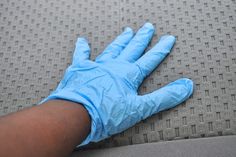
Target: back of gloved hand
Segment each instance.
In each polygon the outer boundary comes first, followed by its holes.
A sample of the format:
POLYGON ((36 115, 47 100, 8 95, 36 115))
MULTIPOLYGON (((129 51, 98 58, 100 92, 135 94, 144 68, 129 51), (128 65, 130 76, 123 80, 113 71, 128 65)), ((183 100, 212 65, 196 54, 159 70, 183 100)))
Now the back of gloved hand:
POLYGON ((40 103, 53 99, 64 99, 75 102, 81 103, 87 110, 91 118, 91 132, 81 145, 84 145, 92 141, 96 142, 122 131, 132 126, 138 122, 156 113, 173 107, 186 100, 193 93, 193 83, 190 79, 183 78, 169 84, 164 87, 149 94, 143 95, 138 95, 137 90, 145 77, 148 76, 165 57, 169 53, 175 42, 175 37, 168 35, 161 37, 160 41, 150 50, 142 56, 144 51, 152 37, 154 32, 154 28, 152 24, 146 23, 143 27, 139 29, 135 36, 131 28, 126 28, 124 32, 120 35, 105 49, 103 53, 98 56, 95 61, 89 60, 90 50, 87 41, 82 38, 78 38, 73 58, 72 65, 69 66, 65 73, 64 77, 61 81, 56 90, 40 103))

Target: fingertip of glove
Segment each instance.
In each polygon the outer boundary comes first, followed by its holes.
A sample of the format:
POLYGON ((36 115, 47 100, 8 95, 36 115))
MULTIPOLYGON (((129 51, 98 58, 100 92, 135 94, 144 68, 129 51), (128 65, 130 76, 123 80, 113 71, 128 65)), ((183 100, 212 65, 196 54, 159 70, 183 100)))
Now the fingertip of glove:
POLYGON ((148 22, 146 22, 143 27, 150 29, 150 30, 154 31, 154 27, 152 23, 148 22))
POLYGON ((77 39, 77 43, 82 42, 86 42, 87 43, 88 42, 86 38, 82 37, 78 37, 77 39))
POLYGON ((126 27, 123 32, 121 36, 126 37, 129 39, 131 39, 133 37, 134 33, 132 29, 133 28, 127 27, 126 27))
POLYGON ((180 79, 179 79, 175 82, 183 85, 184 85, 185 88, 187 93, 187 97, 186 98, 190 97, 191 96, 193 92, 194 84, 192 80, 188 78, 182 78, 180 79))
POLYGON ((172 35, 163 35, 160 39, 160 41, 167 41, 169 43, 174 44, 176 40, 176 37, 172 35))
POLYGON ((128 27, 125 27, 124 33, 125 32, 133 32, 132 28, 128 27))
POLYGON ((162 49, 158 51, 165 52, 167 54, 171 52, 172 47, 173 47, 176 40, 176 38, 172 35, 165 35, 161 37, 158 43, 158 48, 160 48, 162 49))

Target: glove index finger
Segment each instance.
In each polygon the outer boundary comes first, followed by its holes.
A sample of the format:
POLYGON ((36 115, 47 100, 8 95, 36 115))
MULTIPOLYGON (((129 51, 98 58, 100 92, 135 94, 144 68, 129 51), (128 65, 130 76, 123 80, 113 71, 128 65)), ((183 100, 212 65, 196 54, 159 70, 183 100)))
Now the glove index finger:
POLYGON ((139 66, 141 69, 143 74, 145 74, 145 76, 149 75, 162 61, 170 52, 176 40, 174 36, 170 35, 164 35, 166 36, 162 36, 158 43, 150 50, 139 59, 136 62, 139 66))

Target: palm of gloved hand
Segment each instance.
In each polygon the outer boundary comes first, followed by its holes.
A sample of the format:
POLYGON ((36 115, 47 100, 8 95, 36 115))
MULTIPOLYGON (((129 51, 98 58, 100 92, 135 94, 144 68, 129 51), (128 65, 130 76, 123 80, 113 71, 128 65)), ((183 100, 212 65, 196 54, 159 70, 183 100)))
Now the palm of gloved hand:
POLYGON ((98 56, 94 62, 89 60, 89 55, 90 51, 86 40, 82 38, 78 38, 73 58, 72 64, 66 71, 64 77, 55 91, 47 98, 43 102, 52 99, 60 98, 82 103, 88 111, 92 120, 91 132, 87 138, 82 144, 86 144, 92 141, 99 141, 116 133, 118 133, 130 127, 141 120, 158 112, 173 107, 187 99, 192 94, 193 88, 193 84, 191 80, 187 79, 179 79, 158 90, 146 95, 140 96, 137 93, 137 89, 145 77, 151 73, 170 51, 175 41, 175 37, 168 35, 162 37, 157 45, 156 45, 144 55, 140 57, 151 39, 154 29, 150 23, 146 23, 137 33, 133 38, 133 31, 129 28, 128 28, 107 47, 102 54, 98 56))

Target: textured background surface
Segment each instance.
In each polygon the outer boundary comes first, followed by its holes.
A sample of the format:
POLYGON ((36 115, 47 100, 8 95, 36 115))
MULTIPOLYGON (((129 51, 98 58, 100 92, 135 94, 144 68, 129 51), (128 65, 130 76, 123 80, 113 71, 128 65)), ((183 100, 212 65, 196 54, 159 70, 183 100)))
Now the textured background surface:
POLYGON ((235 157, 236 155, 235 142, 236 144, 236 135, 232 136, 222 136, 207 138, 190 139, 184 140, 169 141, 163 142, 153 143, 149 143, 134 145, 130 145, 119 147, 108 148, 91 150, 79 151, 75 151, 71 157, 235 157))
POLYGON ((236 18, 236 0, 224 0, 220 1, 214 0, 207 1, 199 0, 176 0, 172 1, 162 0, 158 1, 152 0, 83 0, 79 1, 73 0, 33 0, 29 1, 23 0, 0 0, 0 7, 0 115, 4 115, 38 103, 43 98, 47 96, 58 84, 66 68, 70 64, 75 42, 78 36, 84 36, 90 41, 93 60, 122 30, 127 25, 137 30, 146 21, 152 22, 156 27, 157 31, 149 47, 156 43, 161 35, 168 33, 177 36, 177 42, 172 52, 159 67, 140 87, 140 94, 148 93, 180 77, 188 77, 194 80, 196 86, 194 95, 185 103, 171 110, 163 112, 150 118, 123 132, 97 144, 90 145, 90 147, 107 147, 161 141, 179 139, 236 134, 236 18))

